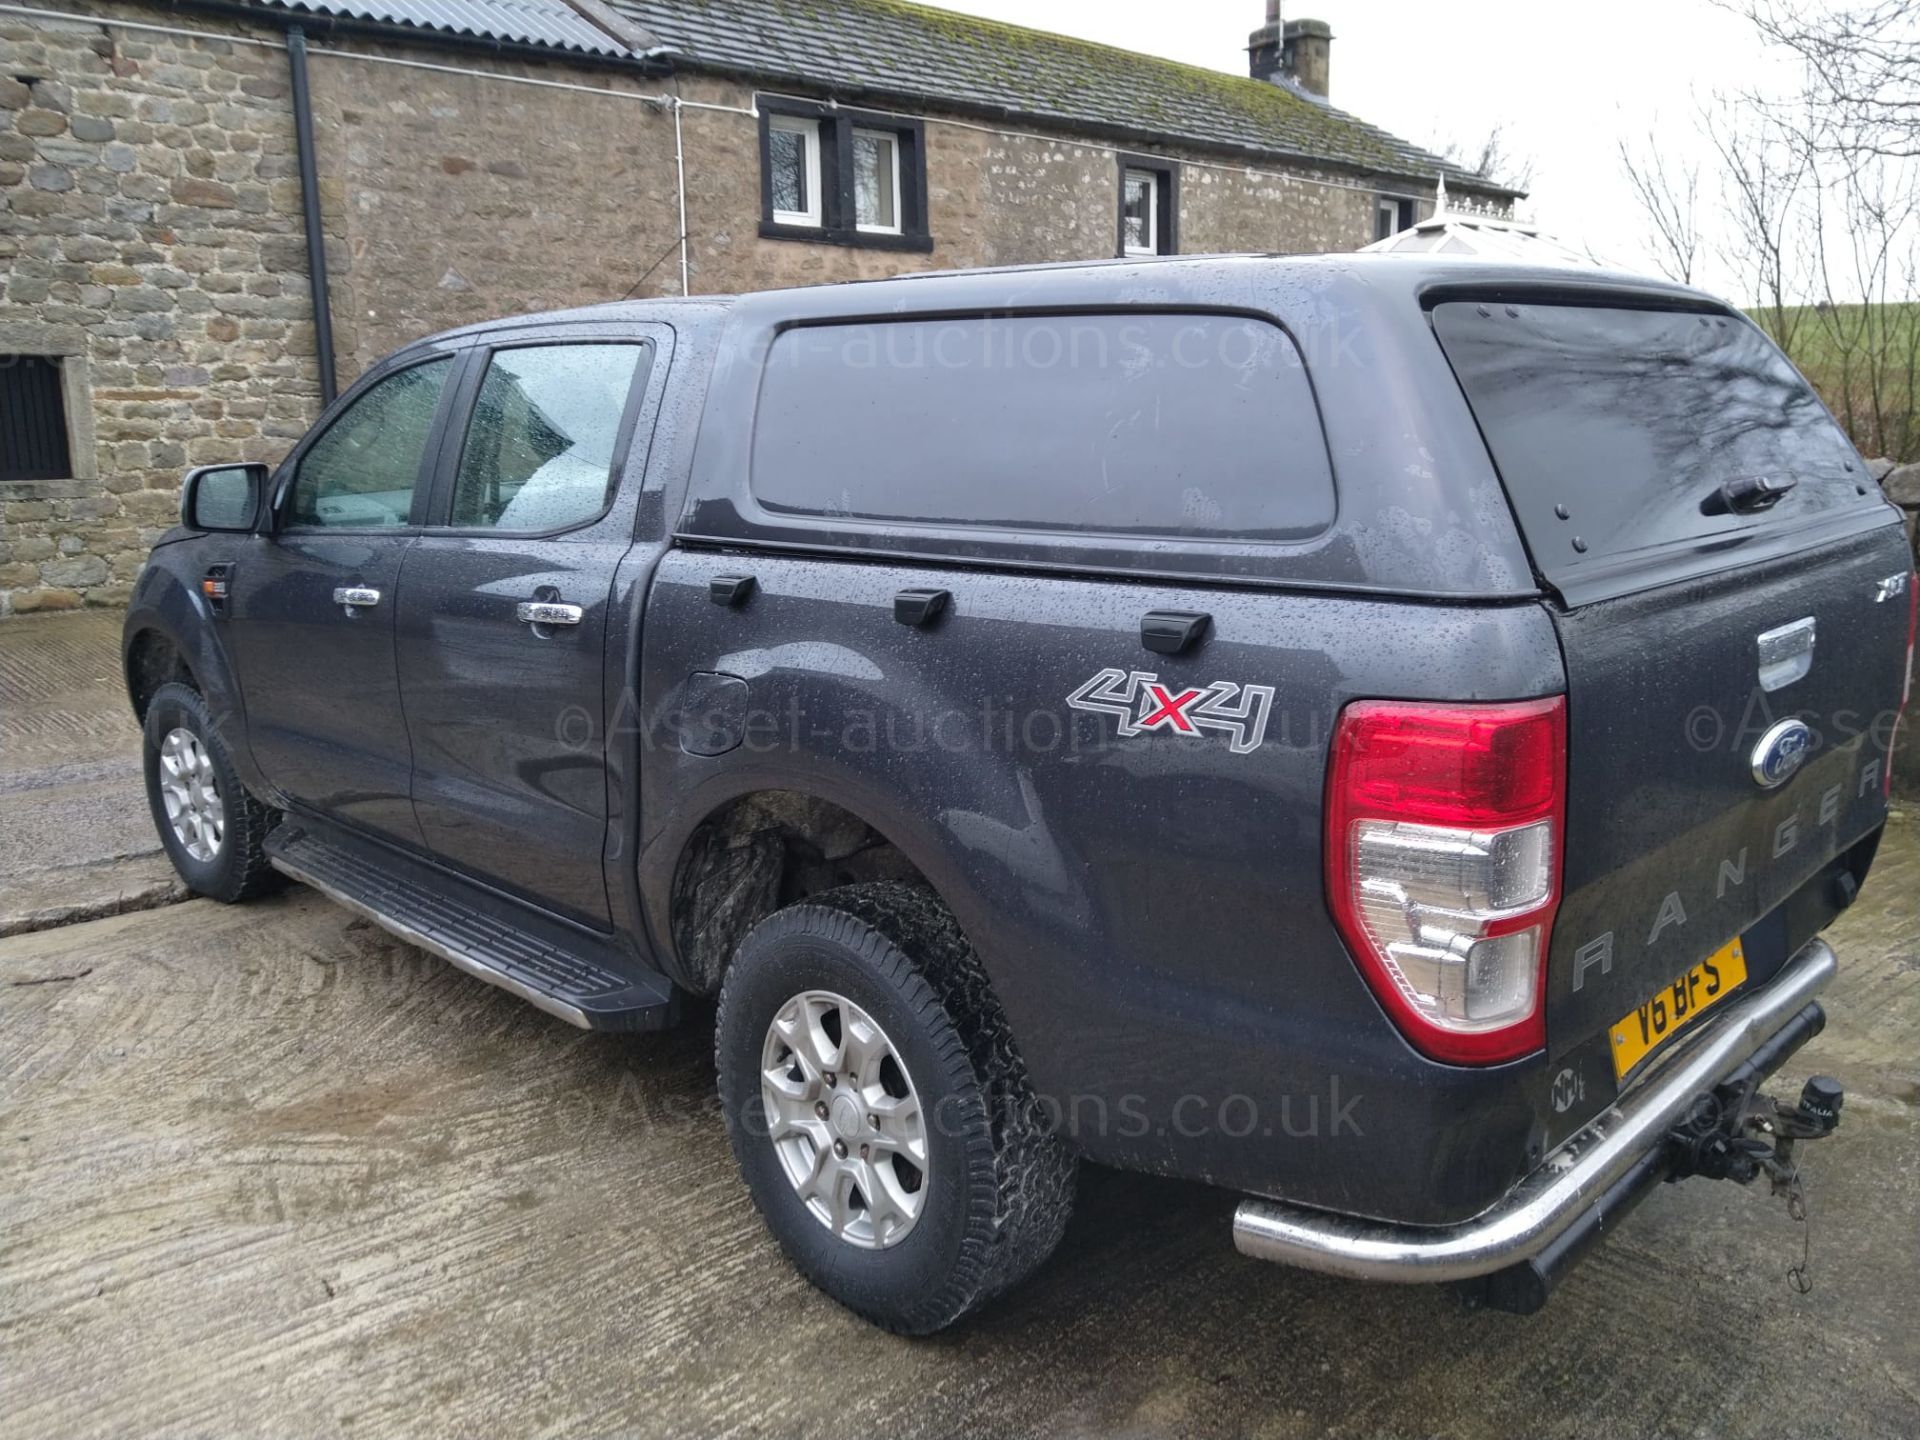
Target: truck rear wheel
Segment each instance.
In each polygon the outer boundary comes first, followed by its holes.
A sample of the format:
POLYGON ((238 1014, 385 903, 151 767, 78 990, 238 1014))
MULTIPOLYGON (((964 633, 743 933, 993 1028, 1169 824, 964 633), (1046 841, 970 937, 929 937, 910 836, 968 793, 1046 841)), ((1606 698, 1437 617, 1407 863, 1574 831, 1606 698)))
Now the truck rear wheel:
POLYGON ((715 1039, 719 1083, 734 1152, 754 1201, 788 1257, 816 1286, 861 1316, 898 1333, 927 1333, 946 1327, 1033 1271, 1056 1247, 1071 1209, 1076 1163, 1070 1148, 1046 1126, 982 967, 944 905, 923 887, 892 881, 843 886, 782 910, 757 926, 742 943, 722 985, 715 1039))
POLYGON ((200 693, 178 682, 162 685, 152 696, 145 716, 143 754, 147 794, 159 838, 178 873, 193 892, 230 904, 272 889, 281 879, 265 857, 264 841, 279 813, 255 800, 243 787, 200 693))

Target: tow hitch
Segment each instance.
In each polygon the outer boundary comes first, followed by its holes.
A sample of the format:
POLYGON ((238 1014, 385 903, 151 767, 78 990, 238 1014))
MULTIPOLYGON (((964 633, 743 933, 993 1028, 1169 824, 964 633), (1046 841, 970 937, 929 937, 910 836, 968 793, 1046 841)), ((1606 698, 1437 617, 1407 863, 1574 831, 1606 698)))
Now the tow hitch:
POLYGON ((1713 1170, 1751 1182, 1765 1172, 1786 1191, 1796 1220, 1806 1213, 1793 1153, 1799 1141, 1832 1132, 1841 1109, 1842 1087, 1823 1077, 1809 1084, 1791 1108, 1758 1094, 1761 1086, 1823 1029, 1826 1016, 1814 997, 1839 968, 1831 948, 1818 937, 1801 948, 1773 980, 1703 1025, 1698 1035, 1526 1175, 1497 1204, 1469 1220, 1447 1227, 1424 1227, 1332 1214, 1257 1196, 1241 1200, 1234 1217, 1234 1242, 1242 1253, 1358 1280, 1453 1283, 1469 1304, 1521 1314, 1534 1314, 1589 1247, 1614 1231, 1642 1198, 1672 1175, 1713 1170))
POLYGON ((1701 1098, 1668 1138, 1673 1163, 1668 1179, 1675 1181, 1695 1176, 1731 1180, 1746 1186, 1765 1172, 1775 1195, 1787 1192, 1797 1184, 1796 1142, 1827 1137, 1838 1125, 1845 1092, 1839 1081, 1828 1076, 1814 1076, 1807 1081, 1796 1104, 1790 1105, 1758 1092, 1759 1077, 1726 1083, 1701 1098))
POLYGON ((1788 1279, 1801 1294, 1810 1292, 1810 1229, 1806 1191, 1795 1154, 1798 1141, 1823 1139, 1837 1128, 1845 1096, 1843 1085, 1831 1076, 1815 1075, 1805 1083, 1796 1105, 1757 1092, 1761 1077, 1754 1073, 1745 1078, 1733 1077, 1702 1098, 1669 1136, 1670 1182, 1698 1176, 1750 1184, 1764 1173, 1769 1179, 1771 1194, 1786 1197, 1790 1218, 1803 1226, 1803 1250, 1799 1263, 1788 1268, 1788 1279))
POLYGON ((1579 1222, 1526 1262, 1486 1276, 1463 1287, 1468 1303, 1526 1315, 1540 1310, 1552 1288, 1602 1234, 1611 1231, 1662 1180, 1673 1182, 1694 1176, 1730 1179, 1747 1186, 1766 1174, 1771 1193, 1785 1197, 1791 1218, 1802 1225, 1802 1255, 1786 1274, 1801 1294, 1810 1290, 1807 1194, 1796 1153, 1798 1142, 1825 1137, 1838 1126, 1845 1089, 1832 1077, 1815 1076, 1806 1083, 1796 1104, 1788 1105, 1760 1091, 1782 1064, 1824 1028, 1824 1014, 1817 1004, 1809 1004, 1710 1088, 1701 1090, 1667 1125, 1665 1144, 1654 1143, 1592 1202, 1579 1222))

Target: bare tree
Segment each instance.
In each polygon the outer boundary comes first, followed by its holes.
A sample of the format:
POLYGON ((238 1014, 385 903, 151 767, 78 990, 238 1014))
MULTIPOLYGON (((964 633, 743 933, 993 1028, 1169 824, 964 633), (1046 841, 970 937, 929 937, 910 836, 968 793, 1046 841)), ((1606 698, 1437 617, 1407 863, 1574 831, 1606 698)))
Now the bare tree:
POLYGON ((1770 45, 1799 61, 1800 84, 1784 92, 1746 94, 1721 104, 1721 125, 1709 127, 1745 232, 1727 250, 1740 249, 1767 327, 1814 382, 1862 451, 1911 459, 1920 449, 1920 198, 1920 0, 1720 0, 1724 7, 1747 17, 1770 45))
POLYGON ((1814 164, 1822 201, 1809 211, 1811 248, 1816 261, 1813 321, 1826 374, 1826 398, 1863 451, 1902 455, 1909 453, 1916 439, 1912 397, 1916 386, 1912 319, 1904 302, 1913 292, 1915 220, 1920 208, 1908 166, 1886 164, 1882 158, 1843 157, 1814 164))
POLYGON ((1699 164, 1671 165, 1657 135, 1650 131, 1642 145, 1636 147, 1623 138, 1618 143, 1618 155, 1624 172, 1651 229, 1656 264, 1668 278, 1691 285, 1702 244, 1698 212, 1699 164))
POLYGON ((1807 261, 1801 239, 1809 209, 1818 210, 1817 182, 1809 152, 1769 111, 1745 101, 1722 99, 1702 108, 1701 123, 1719 160, 1725 228, 1719 240, 1721 259, 1741 278, 1746 294, 1757 303, 1758 319, 1791 356, 1803 315, 1807 261))
POLYGON ((1826 121, 1821 140, 1837 152, 1871 153, 1894 158, 1920 158, 1920 0, 1867 0, 1849 5, 1829 3, 1785 3, 1781 0, 1719 0, 1723 7, 1747 18, 1767 41, 1800 58, 1826 121))
POLYGON ((1531 157, 1517 156, 1510 150, 1503 123, 1494 125, 1478 144, 1468 145, 1456 138, 1448 141, 1437 151, 1442 158, 1504 187, 1525 192, 1531 185, 1534 163, 1531 157))

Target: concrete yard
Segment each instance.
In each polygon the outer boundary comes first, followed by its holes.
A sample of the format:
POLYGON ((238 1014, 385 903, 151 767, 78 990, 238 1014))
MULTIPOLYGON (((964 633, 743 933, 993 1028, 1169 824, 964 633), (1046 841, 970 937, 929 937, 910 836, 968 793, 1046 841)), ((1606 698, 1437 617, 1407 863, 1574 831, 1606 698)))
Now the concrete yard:
POLYGON ((954 1334, 915 1343, 870 1330, 798 1281, 765 1236, 738 1183, 711 1099, 708 1024, 631 1040, 574 1032, 302 891, 232 910, 201 900, 0 941, 0 1402, 11 1437, 138 1433, 408 1434, 663 1433, 1448 1435, 1911 1435, 1920 1409, 1920 1336, 1911 1319, 1920 1255, 1914 1034, 1920 1027, 1920 852, 1911 822, 1899 826, 1863 902, 1836 931, 1846 966, 1830 993, 1831 1026, 1792 1070, 1832 1069, 1852 1086, 1843 1131, 1811 1152, 1814 1291, 1798 1297, 1782 1277, 1801 1240, 1778 1201, 1702 1181, 1656 1194, 1533 1320, 1463 1312, 1441 1292, 1365 1288, 1242 1260, 1228 1242, 1229 1196, 1198 1187, 1090 1171, 1065 1249, 1033 1282, 954 1334))
POLYGON ((0 626, 0 936, 160 904, 186 896, 155 835, 142 788, 139 728, 127 703, 120 654, 122 615, 116 610, 10 618, 0 626))
MULTIPOLYGON (((1702 1181, 1657 1192, 1533 1320, 1464 1311, 1446 1292, 1362 1287, 1241 1259, 1228 1238, 1232 1196, 1201 1187, 1089 1170, 1064 1249, 1032 1282, 949 1335, 913 1342, 871 1330, 799 1281, 766 1235, 739 1184, 713 1101, 708 1014, 667 1035, 627 1038, 578 1033, 300 889, 239 909, 197 900, 0 939, 0 1413, 9 1439, 124 1434, 412 1435, 635 1434, 1449 1436, 1911 1436, 1920 1424, 1920 1046, 1920 822, 1897 816, 1864 899, 1833 932, 1844 969, 1827 997, 1831 1023, 1779 1084, 1790 1095, 1813 1069, 1838 1073, 1851 1089, 1841 1133, 1810 1149, 1813 1292, 1801 1297, 1784 1278, 1804 1235, 1778 1200, 1702 1181)), ((120 818, 147 819, 123 750, 114 770, 78 784, 108 852, 120 818)), ((9 750, 1 796, 29 789, 9 750)))

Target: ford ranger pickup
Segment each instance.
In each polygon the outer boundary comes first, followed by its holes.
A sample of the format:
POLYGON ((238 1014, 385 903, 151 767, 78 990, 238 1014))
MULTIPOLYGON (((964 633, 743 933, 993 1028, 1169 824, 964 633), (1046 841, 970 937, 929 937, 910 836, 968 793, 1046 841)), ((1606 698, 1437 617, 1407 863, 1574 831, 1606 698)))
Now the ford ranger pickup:
POLYGON ((135 586, 124 656, 158 834, 191 889, 232 903, 290 877, 577 1027, 638 1032, 711 1013, 721 1101, 746 1187, 797 1268, 853 1311, 905 1333, 945 1327, 1036 1268, 1061 1238, 1081 1160, 1226 1187, 1242 1252, 1356 1279, 1456 1283, 1477 1303, 1529 1313, 1599 1235, 1661 1182, 1698 1174, 1796 1191, 1802 1146, 1839 1123, 1843 1089, 1824 1075, 1782 1100, 1760 1088, 1825 1022, 1817 996, 1839 964, 1821 932, 1860 893, 1887 818, 1890 759, 1911 670, 1916 582, 1900 521, 1808 384, 1745 316, 1696 291, 1626 276, 1394 256, 1181 258, 928 275, 718 299, 624 303, 477 325, 415 342, 363 374, 280 463, 202 466, 135 586))

